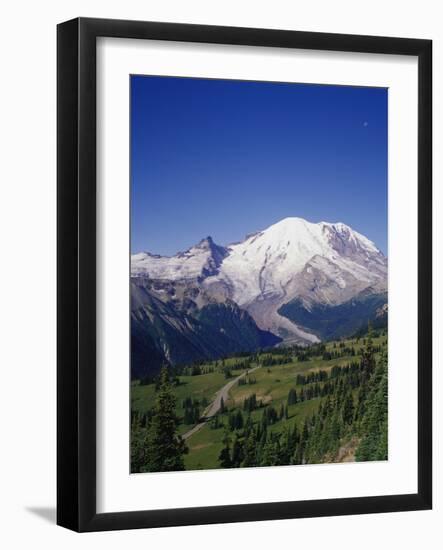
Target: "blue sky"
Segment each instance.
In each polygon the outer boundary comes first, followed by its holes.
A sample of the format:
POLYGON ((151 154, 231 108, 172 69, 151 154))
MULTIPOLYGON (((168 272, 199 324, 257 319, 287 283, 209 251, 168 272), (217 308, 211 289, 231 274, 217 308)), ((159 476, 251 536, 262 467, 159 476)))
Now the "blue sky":
POLYGON ((210 234, 218 244, 226 245, 289 216, 301 217, 311 221, 344 222, 371 239, 386 254, 387 244, 387 89, 165 77, 131 76, 131 250, 170 255, 186 249, 210 234))

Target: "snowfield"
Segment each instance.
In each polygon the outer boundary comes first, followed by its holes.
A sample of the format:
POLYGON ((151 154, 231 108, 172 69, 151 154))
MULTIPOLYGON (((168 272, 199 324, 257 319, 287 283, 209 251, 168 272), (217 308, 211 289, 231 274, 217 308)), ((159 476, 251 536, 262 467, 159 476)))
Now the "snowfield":
POLYGON ((146 277, 150 279, 193 284, 218 297, 228 298, 249 311, 260 328, 285 335, 285 340, 292 337, 314 342, 316 337, 305 332, 290 321, 277 313, 282 304, 299 297, 308 309, 314 303, 339 304, 368 289, 375 292, 385 291, 387 284, 387 259, 373 242, 343 223, 312 223, 297 217, 288 217, 262 231, 246 237, 242 242, 223 247, 216 244, 208 237, 186 251, 171 257, 156 256, 145 252, 134 254, 131 258, 132 277, 146 277))

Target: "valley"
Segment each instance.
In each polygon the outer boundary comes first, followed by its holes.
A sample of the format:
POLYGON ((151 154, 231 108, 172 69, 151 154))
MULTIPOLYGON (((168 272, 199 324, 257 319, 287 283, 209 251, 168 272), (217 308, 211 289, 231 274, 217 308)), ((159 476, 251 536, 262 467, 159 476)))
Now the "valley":
MULTIPOLYGON (((183 469, 187 470, 293 464, 308 464, 346 460, 366 460, 383 459, 387 450, 383 427, 387 419, 387 394, 384 396, 386 377, 387 329, 379 329, 368 334, 307 346, 284 346, 226 357, 212 361, 200 362, 169 369, 167 385, 175 405, 174 410, 177 421, 177 433, 184 437, 187 450, 183 455, 183 469), (377 417, 374 425, 374 413, 377 417)), ((155 408, 163 387, 158 376, 153 380, 133 380, 131 387, 132 433, 132 472, 153 471, 147 467, 145 453, 150 423, 158 412, 155 408)))

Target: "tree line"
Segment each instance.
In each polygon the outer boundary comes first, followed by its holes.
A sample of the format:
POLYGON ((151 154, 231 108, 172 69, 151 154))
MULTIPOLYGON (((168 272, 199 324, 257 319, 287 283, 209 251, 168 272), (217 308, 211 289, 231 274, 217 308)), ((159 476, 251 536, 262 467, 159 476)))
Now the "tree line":
MULTIPOLYGON (((278 410, 271 404, 264 405, 254 393, 243 400, 243 407, 228 411, 223 403, 219 414, 211 422, 211 429, 224 429, 223 446, 219 456, 219 466, 224 468, 316 463, 333 461, 343 443, 352 440, 356 441, 355 460, 383 460, 387 458, 387 401, 388 385, 386 352, 373 346, 372 337, 367 337, 360 360, 341 367, 335 367, 329 371, 322 370, 297 376, 296 382, 300 389, 290 388, 286 403, 281 403, 278 410), (321 398, 319 405, 310 416, 306 417, 301 427, 284 421, 289 419, 288 407, 315 397, 321 398), (252 419, 251 412, 262 409, 261 417, 252 419), (376 351, 381 352, 376 362, 376 351)), ((173 387, 177 384, 176 374, 163 367, 156 381, 157 389, 154 407, 142 415, 133 411, 131 418, 131 472, 177 471, 185 469, 184 456, 188 451, 186 444, 178 434, 180 420, 176 413, 176 400, 173 387)), ((187 397, 181 404, 185 412, 183 423, 196 424, 206 403, 187 397)))
MULTIPOLYGON (((353 439, 356 443, 355 460, 387 460, 387 359, 384 352, 376 363, 373 340, 368 337, 360 362, 336 372, 333 380, 324 383, 329 385, 328 393, 314 413, 306 418, 301 428, 284 424, 279 432, 270 428, 277 422, 288 417, 287 406, 282 406, 279 413, 272 405, 265 408, 260 421, 254 422, 249 414, 238 424, 242 428, 237 428, 230 423, 224 434, 223 447, 219 456, 219 463, 222 468, 322 463, 334 461, 342 444, 353 439)), ((287 405, 295 404, 294 390, 289 392, 287 405)))

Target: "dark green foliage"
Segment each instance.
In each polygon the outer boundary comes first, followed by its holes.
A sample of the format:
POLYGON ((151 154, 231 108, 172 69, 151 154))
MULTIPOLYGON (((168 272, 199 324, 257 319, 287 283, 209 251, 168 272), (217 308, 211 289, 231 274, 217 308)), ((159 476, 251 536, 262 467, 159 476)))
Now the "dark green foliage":
POLYGON ((342 411, 342 416, 344 424, 348 424, 348 425, 352 423, 354 418, 354 404, 352 395, 349 391, 346 395, 342 411))
POLYGON ((268 406, 264 409, 262 419, 262 424, 267 426, 270 425, 275 424, 278 420, 279 419, 278 414, 276 410, 273 406, 268 406))
POLYGON ((259 403, 258 403, 256 398, 256 394, 255 393, 250 396, 244 399, 243 406, 244 411, 252 412, 254 410, 259 407, 259 403))
POLYGON ((278 365, 287 364, 292 362, 292 358, 293 357, 284 355, 274 356, 271 354, 261 357, 260 362, 261 366, 270 367, 278 365))
MULTIPOLYGON (((236 441, 227 461, 228 451, 224 450, 220 461, 233 467, 269 466, 285 464, 301 464, 327 462, 335 459, 341 445, 364 434, 357 452, 359 460, 377 460, 385 459, 387 455, 387 374, 385 357, 376 368, 373 340, 367 337, 361 361, 342 367, 334 367, 330 372, 322 371, 300 375, 296 382, 302 386, 298 396, 294 387, 288 392, 288 404, 321 396, 323 399, 315 413, 304 421, 300 435, 296 430, 285 428, 280 432, 269 431, 269 427, 283 421, 288 417, 287 405, 282 404, 278 411, 271 405, 264 406, 260 423, 254 425, 248 417, 245 423, 243 434, 236 426, 236 416, 232 411, 230 417, 231 429, 236 429, 236 441)), ((250 402, 255 400, 248 397, 244 402, 244 410, 249 410, 250 402)), ((339 349, 344 349, 340 342, 339 349)))
POLYGON ((227 368, 224 368, 224 375, 225 379, 228 379, 233 377, 231 369, 227 368))
POLYGON ((238 380, 238 386, 251 385, 256 384, 256 380, 255 378, 248 375, 244 377, 243 377, 238 380))
POLYGON ((187 451, 184 441, 176 434, 179 420, 175 413, 176 404, 167 370, 164 366, 160 375, 160 384, 150 424, 144 432, 137 425, 133 430, 133 441, 135 449, 133 460, 133 471, 150 472, 171 471, 184 470, 183 456, 187 451))
POLYGON ((140 416, 138 415, 133 415, 131 427, 131 473, 141 472, 145 462, 145 436, 146 432, 145 428, 142 424, 140 416))
POLYGON ((232 456, 231 461, 232 467, 240 467, 243 461, 244 457, 243 444, 237 436, 234 441, 232 452, 232 456))
POLYGON ((230 451, 229 445, 226 445, 221 451, 219 457, 219 461, 221 469, 222 468, 231 468, 232 466, 230 451))
POLYGON ((287 402, 288 406, 296 404, 298 401, 297 393, 295 388, 291 388, 288 393, 288 395, 287 402))
POLYGON ((330 379, 324 386, 329 385, 327 396, 315 415, 304 425, 300 446, 296 450, 294 461, 298 463, 314 463, 333 458, 337 453, 341 443, 359 435, 364 435, 356 453, 356 460, 381 460, 387 457, 387 374, 386 359, 382 357, 376 369, 375 364, 374 348, 370 335, 366 340, 360 364, 356 364, 343 368, 338 367, 331 370, 330 379), (351 389, 358 389, 357 398, 355 403, 351 389))
POLYGON ((231 468, 232 466, 230 446, 230 439, 229 435, 226 431, 223 439, 224 447, 221 451, 219 457, 220 468, 231 468))
POLYGON ((183 403, 183 408, 185 409, 184 413, 183 422, 184 424, 189 425, 196 424, 200 419, 200 405, 198 400, 189 398, 186 398, 183 403))
POLYGON ((237 430, 241 430, 242 429, 244 425, 244 421, 242 411, 238 409, 237 412, 233 411, 229 413, 228 422, 229 427, 231 431, 237 430))
POLYGON ((387 361, 386 355, 383 355, 377 367, 373 376, 373 385, 369 391, 363 411, 363 416, 360 423, 360 431, 362 438, 359 446, 356 452, 356 461, 381 460, 387 460, 388 454, 388 441, 387 437, 388 427, 388 384, 387 361))
POLYGON ((256 433, 252 430, 247 432, 244 442, 244 450, 243 448, 244 456, 243 462, 240 466, 247 467, 252 467, 257 465, 256 433))
MULTIPOLYGON (((204 384, 203 376, 216 371, 220 381, 223 375, 237 377, 242 370, 245 374, 237 383, 242 386, 257 383, 248 370, 258 365, 267 365, 259 375, 258 395, 265 395, 264 403, 248 390, 241 405, 234 399, 228 410, 222 399, 219 414, 207 422, 211 430, 224 429, 223 448, 218 447, 219 463, 222 468, 228 468, 333 462, 354 455, 357 460, 383 460, 387 458, 387 371, 384 342, 374 345, 371 335, 366 335, 359 340, 334 342, 334 345, 315 344, 306 349, 297 346, 268 350, 233 358, 226 356, 212 363, 197 362, 183 367, 167 367, 151 381, 155 388, 155 407, 131 413, 131 471, 162 471, 183 469, 184 442, 177 436, 177 424, 188 426, 197 425, 208 406, 209 399, 191 391, 186 392, 186 384, 204 384), (263 371, 267 370, 272 388, 280 377, 286 384, 285 370, 272 367, 297 360, 312 361, 313 365, 302 366, 286 387, 287 399, 280 395, 263 393, 263 371), (315 369, 321 361, 329 361, 330 355, 332 359, 345 358, 329 367, 326 362, 320 370, 315 369), (180 420, 176 418, 174 392, 181 396, 179 408, 180 420), (190 382, 184 376, 202 376, 190 382), (165 430, 159 426, 173 427, 165 430)), ((214 434, 214 440, 220 441, 220 434, 214 434)))
POLYGON ((260 466, 274 466, 279 464, 280 448, 279 442, 280 436, 277 434, 271 433, 267 439, 263 447, 261 454, 260 466))
POLYGON ((216 430, 223 426, 219 419, 219 415, 217 413, 214 418, 212 420, 210 424, 210 428, 216 430))

